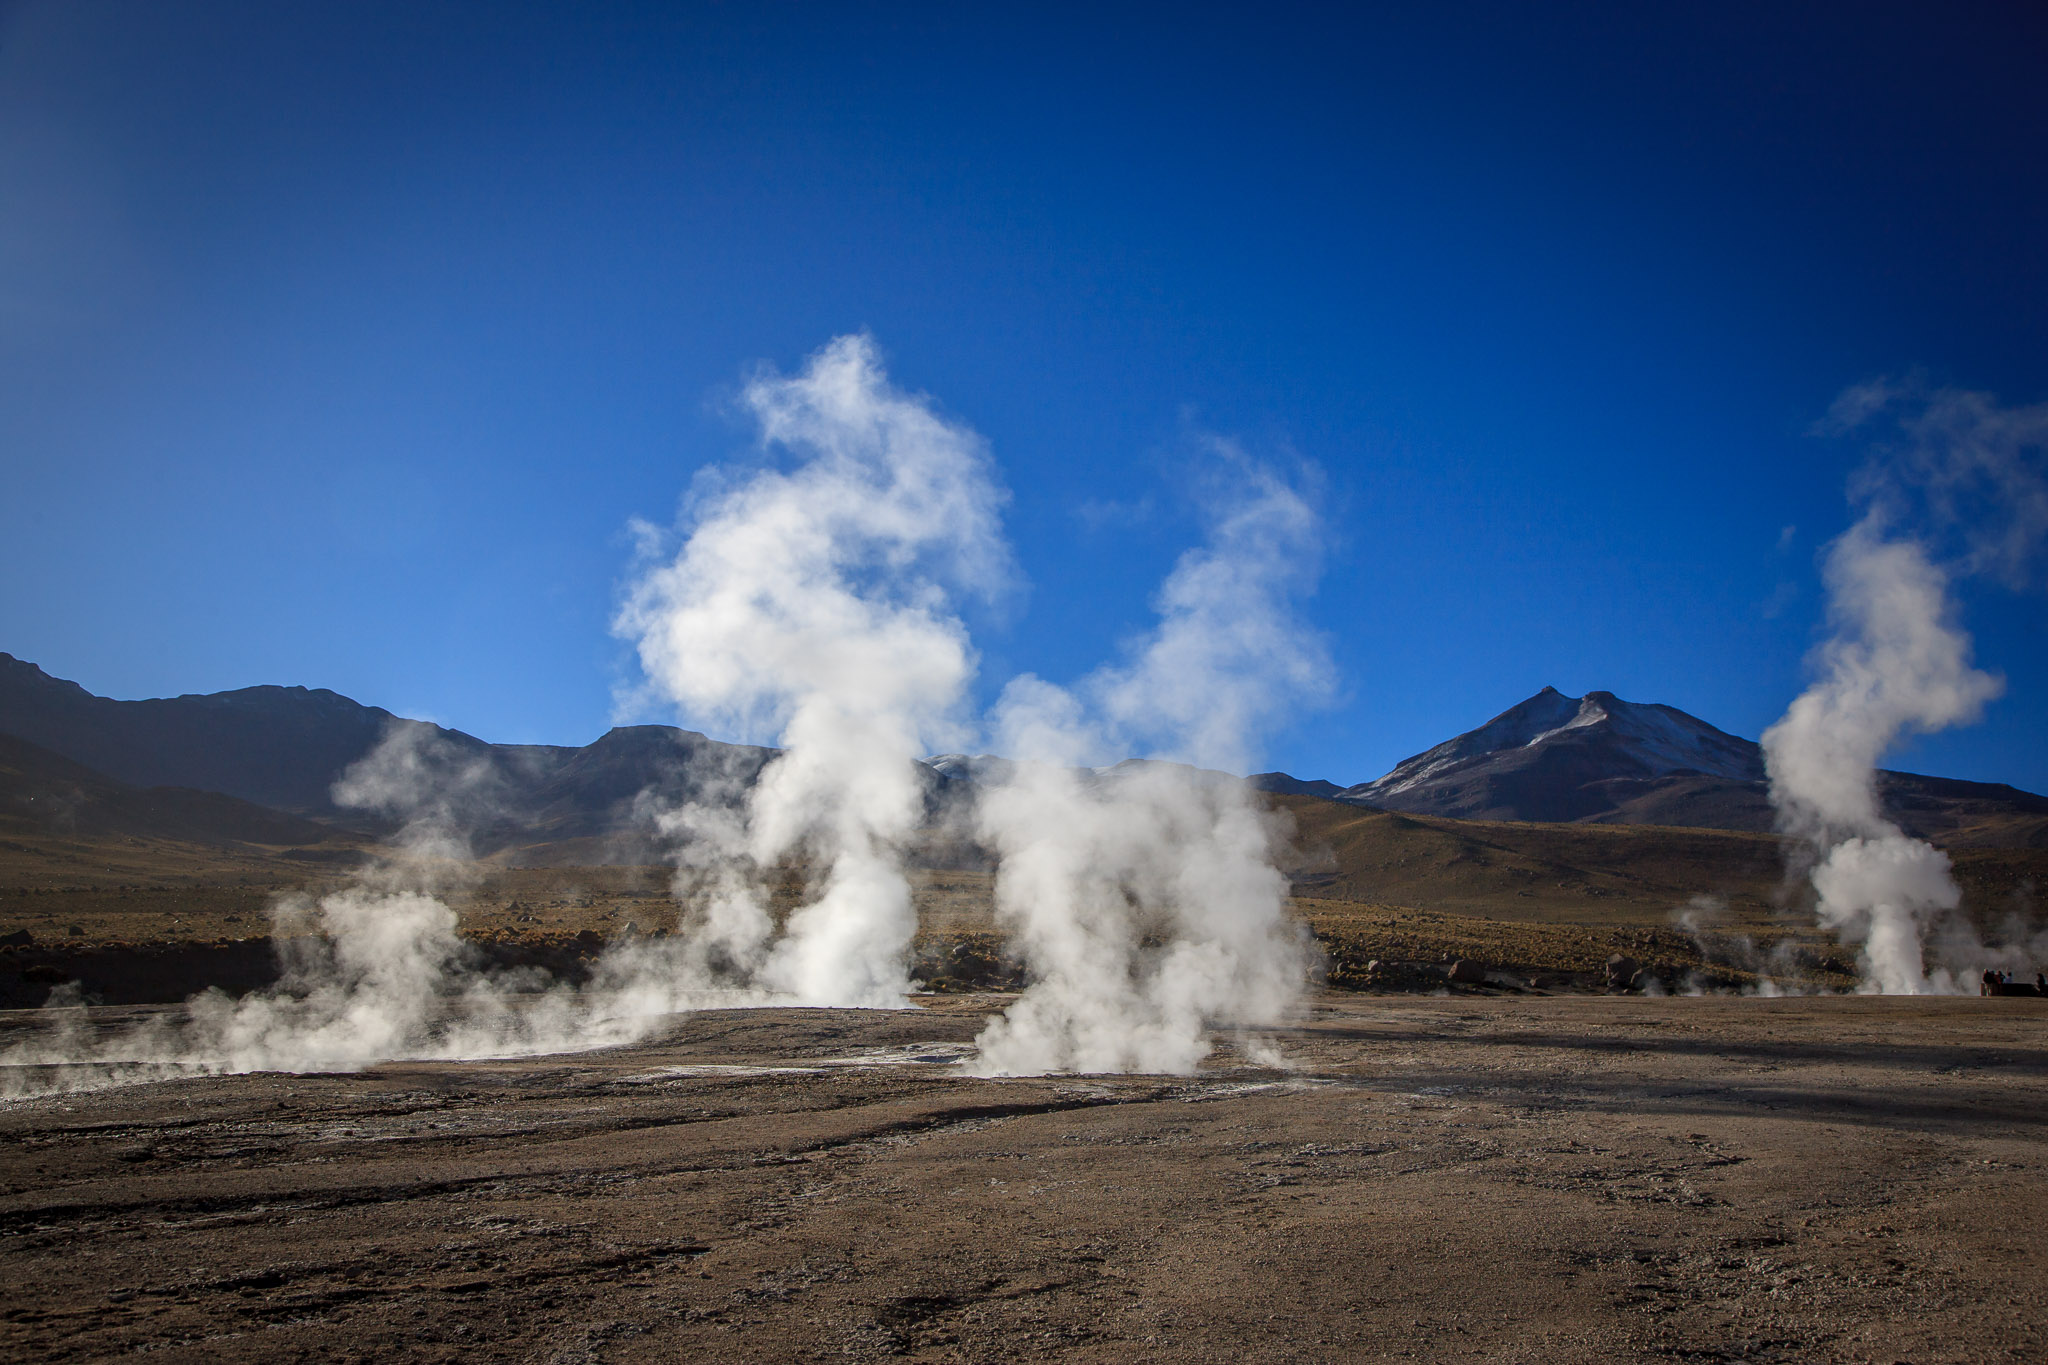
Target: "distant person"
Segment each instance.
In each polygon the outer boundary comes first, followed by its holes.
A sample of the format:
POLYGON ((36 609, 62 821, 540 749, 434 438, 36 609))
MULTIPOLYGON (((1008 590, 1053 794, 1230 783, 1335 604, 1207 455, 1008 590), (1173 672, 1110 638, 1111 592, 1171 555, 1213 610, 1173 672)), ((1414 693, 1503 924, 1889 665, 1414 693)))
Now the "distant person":
POLYGON ((2038 996, 2048 997, 2048 975, 2038 970, 2035 987, 2038 996))
POLYGON ((1980 996, 1992 996, 1996 994, 1998 981, 1996 972, 1988 968, 1982 971, 1980 985, 1980 996))

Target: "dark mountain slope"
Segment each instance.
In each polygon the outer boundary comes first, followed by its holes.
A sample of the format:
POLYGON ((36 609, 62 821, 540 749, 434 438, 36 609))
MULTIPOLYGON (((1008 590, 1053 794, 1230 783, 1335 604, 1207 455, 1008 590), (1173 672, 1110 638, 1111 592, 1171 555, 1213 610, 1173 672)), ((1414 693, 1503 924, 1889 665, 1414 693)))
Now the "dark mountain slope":
MULTIPOLYGON (((1481 726, 1402 762, 1382 778, 1342 790, 1336 799, 1361 806, 1469 820, 1652 825, 1768 832, 1775 828, 1760 747, 1672 707, 1626 702, 1603 690, 1572 699, 1549 687, 1481 726)), ((2048 799, 2007 786, 1884 772, 1878 778, 1888 813, 1910 833, 1952 842, 2032 843, 2048 828, 2048 799)), ((1269 775, 1257 781, 1271 791, 1313 791, 1313 784, 1282 785, 1269 775)))
POLYGON ((309 847, 349 841, 346 835, 330 826, 213 792, 171 787, 140 788, 113 780, 71 760, 16 737, 0 734, 0 830, 16 836, 49 835, 103 838, 168 839, 203 845, 243 844, 276 847, 309 847))
MULTIPOLYGON (((173 819, 167 805, 192 804, 194 788, 379 834, 390 831, 390 821, 334 804, 334 781, 396 727, 429 743, 446 769, 481 763, 490 770, 461 815, 477 851, 515 857, 521 849, 574 844, 576 859, 598 862, 655 858, 653 812, 689 801, 734 799, 751 786, 776 750, 721 742, 668 726, 615 728, 588 746, 494 745, 462 732, 404 719, 329 691, 274 686, 143 701, 108 700, 0 653, 0 732, 59 755, 127 788, 183 788, 185 795, 153 795, 159 821, 173 819)), ((1630 703, 1600 691, 1575 700, 1548 688, 1484 725, 1416 756, 1377 781, 1349 788, 1269 772, 1249 780, 1274 794, 1329 797, 1360 806, 1463 819, 1674 826, 1766 832, 1773 828, 1758 747, 1670 707, 1630 703)), ((1907 830, 1955 846, 2048 846, 2048 799, 2006 787, 1886 772, 1880 779, 1889 811, 1907 830)), ((939 824, 953 795, 1007 767, 1001 758, 945 755, 923 767, 932 819, 939 824)), ((193 809, 194 828, 212 828, 229 815, 193 809)), ((141 818, 132 795, 121 819, 141 818)))
MULTIPOLYGON (((221 693, 121 702, 93 695, 75 683, 54 678, 32 664, 0 652, 0 731, 27 740, 133 787, 178 786, 219 792, 283 810, 334 817, 331 787, 343 770, 370 751, 392 723, 419 725, 321 688, 259 686, 221 693)), ((456 748, 483 758, 494 747, 461 732, 426 726, 456 748)))
POLYGON ((1887 815, 1908 832, 1952 848, 1982 846, 2048 848, 2048 798, 2003 784, 1980 783, 1888 771, 1879 773, 1879 790, 1887 815))
POLYGON ((327 690, 271 686, 137 702, 101 698, 10 655, 0 654, 0 733, 12 734, 129 785, 175 785, 221 792, 282 809, 335 816, 332 787, 345 770, 369 753, 395 727, 411 728, 435 748, 443 765, 483 762, 492 770, 484 792, 509 815, 581 834, 597 833, 620 817, 644 790, 670 801, 697 797, 726 781, 749 786, 774 750, 715 742, 700 734, 660 725, 616 728, 589 746, 495 745, 459 731, 402 718, 327 690))
POLYGON ((721 743, 699 733, 666 726, 644 725, 614 728, 589 745, 570 751, 552 770, 509 794, 508 811, 492 828, 486 842, 497 848, 569 840, 610 842, 617 847, 585 849, 599 861, 659 861, 653 813, 689 802, 724 803, 743 796, 778 750, 721 743))
POLYGON ((1672 707, 1627 703, 1604 691, 1573 699, 1548 688, 1481 726, 1400 763, 1381 779, 1344 790, 1343 799, 1380 807, 1464 818, 1569 821, 1595 818, 1617 808, 1616 795, 1635 800, 1643 792, 1603 791, 1599 785, 1618 781, 1640 783, 1673 777, 1714 778, 1736 783, 1761 782, 1765 772, 1757 745, 1725 733, 1672 707))
POLYGON ((1276 794, 1305 795, 1333 798, 1341 796, 1344 789, 1334 783, 1322 779, 1308 780, 1298 779, 1280 771, 1254 775, 1246 780, 1256 789, 1276 794))
POLYGON ((615 728, 588 746, 494 745, 465 733, 399 717, 326 690, 270 686, 139 702, 104 699, 10 655, 0 654, 0 732, 81 766, 92 778, 131 788, 186 789, 150 798, 162 805, 190 804, 199 829, 216 818, 197 809, 199 794, 218 794, 383 835, 396 826, 386 817, 336 805, 333 784, 395 729, 410 732, 432 752, 427 767, 450 775, 484 765, 480 779, 464 783, 456 817, 480 854, 573 839, 579 857, 595 862, 656 858, 651 811, 689 801, 734 799, 750 787, 777 750, 725 743, 666 725, 615 728))

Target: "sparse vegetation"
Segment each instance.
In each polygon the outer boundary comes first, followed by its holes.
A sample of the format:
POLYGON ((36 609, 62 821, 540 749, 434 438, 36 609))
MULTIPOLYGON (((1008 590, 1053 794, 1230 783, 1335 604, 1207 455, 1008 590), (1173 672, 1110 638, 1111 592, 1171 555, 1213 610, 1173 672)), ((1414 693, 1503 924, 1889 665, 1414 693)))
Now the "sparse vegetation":
MULTIPOLYGON (((1813 926, 1796 887, 1786 885, 1779 840, 1767 835, 1637 826, 1465 822, 1371 811, 1309 797, 1274 796, 1294 823, 1295 910, 1325 957, 1324 983, 1338 990, 1443 990, 1448 966, 1463 959, 1482 966, 1492 984, 1469 989, 1600 989, 1606 957, 1624 952, 1668 990, 1752 988, 1765 973, 1829 990, 1853 984, 1843 953, 1813 926), (1713 920, 1688 933, 1677 921, 1689 901, 1700 894, 1715 898, 1713 920)), ((317 893, 345 884, 375 847, 351 837, 309 859, 305 849, 17 832, 0 842, 0 935, 27 931, 37 948, 243 942, 269 933, 268 906, 289 891, 317 893)), ((466 937, 499 953, 550 961, 623 933, 671 933, 682 917, 669 868, 658 866, 516 866, 449 864, 437 873, 466 937)), ((1018 979, 993 912, 993 874, 983 868, 940 866, 912 871, 920 928, 913 967, 919 980, 939 990, 1007 988, 1018 979)), ((1954 858, 1967 909, 1993 941, 2010 921, 2034 922, 2037 888, 2048 884, 2048 849, 1960 848, 1954 858)), ((804 870, 790 866, 770 888, 773 913, 786 915, 801 899, 804 870)))

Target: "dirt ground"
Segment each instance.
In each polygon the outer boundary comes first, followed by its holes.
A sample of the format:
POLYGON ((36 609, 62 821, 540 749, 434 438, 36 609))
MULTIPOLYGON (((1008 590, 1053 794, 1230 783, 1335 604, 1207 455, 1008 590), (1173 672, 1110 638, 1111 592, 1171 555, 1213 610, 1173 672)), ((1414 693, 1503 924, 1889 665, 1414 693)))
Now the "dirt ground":
MULTIPOLYGON (((1441 989, 1444 968, 1462 958, 1523 986, 1550 977, 1550 988, 1601 988, 1603 964, 1611 953, 1628 954, 1668 991, 1755 989, 1765 976, 1809 990, 1846 990, 1854 985, 1837 943, 1814 929, 1810 916, 1781 912, 1731 912, 1693 933, 1678 928, 1673 903, 1586 898, 1549 905, 1537 919, 1514 896, 1451 911, 1299 894, 1290 911, 1316 937, 1327 984, 1349 990, 1441 989)), ((0 1009, 39 1004, 53 982, 77 978, 87 998, 114 1004, 174 1002, 209 984, 238 992, 268 984, 270 906, 288 895, 316 896, 349 883, 349 873, 329 870, 295 884, 250 882, 120 883, 0 888, 0 1009)), ((664 867, 510 869, 450 864, 437 880, 464 936, 490 953, 559 958, 569 940, 584 936, 575 953, 592 954, 589 940, 671 931, 682 916, 664 867)), ((936 959, 965 939, 982 955, 1004 956, 989 872, 918 868, 911 878, 920 929, 914 971, 924 981, 946 970, 936 959)), ((770 911, 784 915, 797 904, 803 883, 793 876, 775 887, 770 911)), ((984 973, 967 983, 986 989, 1004 986, 995 975, 984 973)))
POLYGON ((1199 1077, 970 1079, 952 1065, 1000 997, 953 996, 902 1012, 761 1011, 700 1013, 631 1049, 529 1060, 387 1065, 349 1076, 259 1075, 181 1080, 0 1106, 0 1353, 11 1359, 386 1360, 1451 1361, 2011 1361, 2048 1356, 2041 1287, 2048 1282, 2048 1000, 1379 997, 1329 993, 1277 1040, 1294 1069, 1251 1067, 1227 1047, 1199 1077))

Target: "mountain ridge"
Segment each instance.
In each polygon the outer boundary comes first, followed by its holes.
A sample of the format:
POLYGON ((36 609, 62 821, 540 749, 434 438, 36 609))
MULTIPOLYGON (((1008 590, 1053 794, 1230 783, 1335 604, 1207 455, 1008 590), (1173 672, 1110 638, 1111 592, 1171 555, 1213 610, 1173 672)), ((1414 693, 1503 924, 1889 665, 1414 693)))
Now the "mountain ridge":
MULTIPOLYGON (((456 761, 484 767, 469 832, 479 853, 574 844, 578 856, 598 861, 657 860, 651 810, 694 801, 734 801, 778 752, 664 725, 617 726, 584 746, 493 744, 458 730, 404 718, 325 689, 273 685, 138 701, 105 699, 9 654, 0 653, 0 730, 128 788, 207 791, 363 833, 389 833, 393 820, 336 804, 335 781, 392 733, 411 733, 456 761)), ((1381 778, 1348 786, 1271 771, 1244 779, 1260 790, 1363 807, 1467 820, 1632 824, 1763 832, 1775 829, 1760 747, 1671 706, 1629 702, 1603 690, 1573 698, 1547 687, 1481 725, 1403 760, 1381 778)), ((2048 799, 2010 786, 1883 771, 1878 780, 1888 813, 1910 834, 2048 846, 2048 799)), ((919 764, 933 815, 957 785, 1002 779, 1012 761, 995 755, 942 754, 919 764)), ((1091 782, 1155 760, 1131 759, 1085 773, 1091 782)))
POLYGON ((9 654, 0 653, 0 733, 82 767, 103 783, 140 790, 184 789, 220 795, 272 811, 370 834, 389 833, 394 820, 336 803, 336 781, 392 734, 410 734, 437 747, 446 762, 482 766, 472 784, 478 793, 468 833, 480 852, 561 840, 597 841, 601 856, 649 858, 652 829, 643 802, 678 804, 750 784, 776 750, 715 740, 670 726, 618 726, 584 746, 495 745, 462 731, 401 717, 328 690, 267 685, 224 692, 132 701, 103 698, 9 654))
MULTIPOLYGON (((1261 775, 1253 781, 1267 791, 1313 794, 1362 807, 1467 820, 1659 825, 1769 833, 1776 828, 1761 747, 1671 706, 1630 702, 1598 689, 1574 699, 1549 686, 1484 723, 1409 758, 1378 779, 1335 790, 1282 773, 1261 775)), ((2032 843, 2048 831, 2048 798, 2004 784, 1980 783, 1885 770, 1877 778, 1887 814, 1909 832, 1924 837, 1951 837, 1989 822, 2015 824, 2018 836, 2032 843)))
POLYGON ((0 733, 0 833, 175 841, 217 847, 299 848, 346 845, 352 842, 346 830, 217 792, 177 787, 142 788, 112 779, 82 764, 16 736, 0 733))

